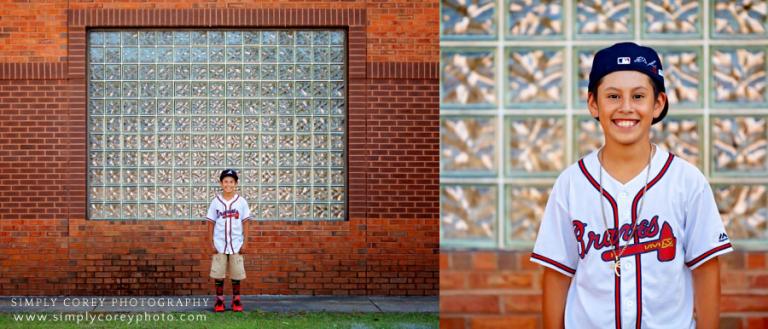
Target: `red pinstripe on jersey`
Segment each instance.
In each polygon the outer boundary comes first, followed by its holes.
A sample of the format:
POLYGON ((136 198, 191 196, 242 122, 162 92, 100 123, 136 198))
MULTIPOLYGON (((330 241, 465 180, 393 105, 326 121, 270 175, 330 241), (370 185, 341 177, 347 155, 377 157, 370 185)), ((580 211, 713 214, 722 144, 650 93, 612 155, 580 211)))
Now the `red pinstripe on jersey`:
MULTIPOLYGON (((636 254, 635 257, 636 264, 635 269, 636 273, 636 313, 637 311, 636 329, 640 329, 642 320, 642 273, 641 254, 636 254)), ((645 188, 645 190, 649 190, 662 178, 667 171, 674 158, 674 154, 670 153, 664 165, 658 174, 649 182, 645 188)), ((637 209, 639 202, 643 196, 644 190, 640 190, 633 200, 631 214, 633 223, 637 222, 639 214, 637 209)), ((639 237, 635 232, 631 232, 634 236, 634 243, 639 244, 639 237)))
MULTIPOLYGON (((621 304, 620 300, 621 292, 621 281, 618 276, 614 276, 614 301, 615 311, 614 313, 616 328, 621 329, 621 304)), ((618 222, 618 207, 614 198, 604 189, 602 189, 603 195, 608 201, 611 207, 613 214, 614 227, 619 227, 618 222)), ((593 187, 599 192, 601 188, 597 181, 593 178, 586 168, 583 157, 578 163, 580 170, 593 187)), ((616 239, 615 244, 617 249, 621 239, 616 239)))

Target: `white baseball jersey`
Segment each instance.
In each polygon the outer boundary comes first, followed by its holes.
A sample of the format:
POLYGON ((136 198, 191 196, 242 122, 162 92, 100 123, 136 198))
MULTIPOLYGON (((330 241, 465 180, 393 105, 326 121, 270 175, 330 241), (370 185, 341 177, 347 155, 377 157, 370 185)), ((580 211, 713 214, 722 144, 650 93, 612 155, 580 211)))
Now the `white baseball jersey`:
POLYGON ((213 236, 214 244, 218 253, 229 254, 233 254, 238 253, 243 244, 243 222, 251 219, 251 215, 247 201, 236 193, 231 200, 227 201, 220 195, 217 195, 212 201, 208 210, 207 219, 215 223, 213 236))
POLYGON ((647 167, 628 183, 622 184, 603 171, 602 183, 604 192, 600 197, 598 181, 599 167, 597 151, 593 152, 569 167, 558 177, 549 198, 530 260, 552 269, 572 278, 567 295, 565 314, 565 328, 694 328, 692 270, 716 256, 732 251, 731 244, 725 231, 708 182, 698 169, 687 162, 658 148, 651 162, 651 171, 641 212, 637 214, 647 174, 647 167), (609 242, 611 236, 614 243, 629 244, 620 258, 620 277, 614 273, 614 249, 609 242), (603 202, 608 225, 604 224, 599 201, 603 202), (635 235, 630 231, 633 219, 636 223, 635 235))

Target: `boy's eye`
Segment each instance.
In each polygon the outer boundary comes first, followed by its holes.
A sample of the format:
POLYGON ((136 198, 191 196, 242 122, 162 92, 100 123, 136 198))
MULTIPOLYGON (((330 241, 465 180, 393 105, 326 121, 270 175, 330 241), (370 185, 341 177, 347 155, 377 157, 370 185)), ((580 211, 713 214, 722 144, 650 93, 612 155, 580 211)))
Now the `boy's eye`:
POLYGON ((635 95, 634 98, 637 99, 641 99, 645 97, 645 95, 639 94, 637 95, 635 95))

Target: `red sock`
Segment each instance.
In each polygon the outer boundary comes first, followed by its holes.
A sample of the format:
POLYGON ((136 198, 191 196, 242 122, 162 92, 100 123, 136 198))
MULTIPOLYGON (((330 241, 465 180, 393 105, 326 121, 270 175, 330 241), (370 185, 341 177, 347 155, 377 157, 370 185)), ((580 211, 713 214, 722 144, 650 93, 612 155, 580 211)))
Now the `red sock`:
POLYGON ((232 283, 233 295, 240 295, 240 280, 232 280, 232 283))

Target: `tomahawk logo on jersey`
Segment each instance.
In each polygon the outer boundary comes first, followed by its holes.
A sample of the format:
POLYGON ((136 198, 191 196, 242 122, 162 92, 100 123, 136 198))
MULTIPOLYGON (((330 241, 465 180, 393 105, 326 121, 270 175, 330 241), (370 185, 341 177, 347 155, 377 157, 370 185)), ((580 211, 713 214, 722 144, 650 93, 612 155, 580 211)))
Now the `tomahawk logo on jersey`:
POLYGON ((692 270, 712 258, 732 250, 708 182, 697 168, 685 161, 656 147, 657 151, 650 162, 651 169, 647 183, 645 171, 624 184, 602 171, 602 190, 597 178, 601 170, 596 151, 567 168, 558 178, 550 195, 532 255, 531 260, 572 278, 566 299, 565 328, 694 328, 692 270), (603 202, 606 225, 599 202, 603 202))

